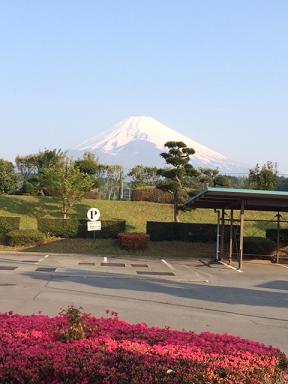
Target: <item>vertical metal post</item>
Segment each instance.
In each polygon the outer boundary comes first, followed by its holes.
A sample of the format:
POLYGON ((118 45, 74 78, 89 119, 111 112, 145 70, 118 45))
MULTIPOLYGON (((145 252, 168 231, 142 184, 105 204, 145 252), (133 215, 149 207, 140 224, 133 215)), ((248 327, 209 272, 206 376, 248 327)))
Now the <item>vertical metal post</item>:
POLYGON ((220 255, 220 259, 223 259, 224 255, 224 242, 225 226, 225 211, 226 210, 222 209, 221 222, 221 240, 220 255))
POLYGON ((219 256, 220 250, 219 252, 220 238, 220 211, 217 211, 217 230, 216 247, 216 261, 219 261, 220 255, 219 256))
POLYGON ((281 218, 280 212, 278 212, 277 217, 277 248, 276 259, 276 263, 279 264, 279 258, 280 254, 279 256, 280 250, 280 216, 281 218))
POLYGON ((234 221, 233 214, 234 213, 233 209, 231 209, 230 214, 230 231, 229 248, 229 263, 230 265, 232 261, 233 245, 233 219, 234 221))
POLYGON ((243 199, 241 203, 240 220, 240 244, 239 248, 240 252, 239 257, 239 270, 242 270, 243 260, 243 248, 244 230, 244 208, 245 206, 244 201, 243 199))

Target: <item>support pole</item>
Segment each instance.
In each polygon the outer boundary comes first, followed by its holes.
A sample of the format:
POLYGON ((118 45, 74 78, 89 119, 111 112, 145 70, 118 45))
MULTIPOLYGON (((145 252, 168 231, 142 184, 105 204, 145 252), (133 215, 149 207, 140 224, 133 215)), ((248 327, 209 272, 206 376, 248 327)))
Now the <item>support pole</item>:
POLYGON ((243 248, 244 230, 244 210, 245 206, 244 201, 243 199, 241 203, 240 220, 240 244, 239 248, 240 252, 239 257, 239 270, 242 270, 243 260, 243 248))
POLYGON ((279 258, 280 254, 279 256, 280 250, 280 220, 281 216, 279 211, 277 215, 277 248, 276 259, 276 263, 279 264, 279 258))
POLYGON ((215 256, 216 261, 219 261, 220 256, 219 252, 220 253, 219 249, 220 239, 220 211, 217 211, 217 230, 216 247, 216 258, 215 256))
POLYGON ((222 209, 221 220, 221 239, 220 256, 220 260, 222 260, 224 256, 224 242, 225 226, 225 211, 226 210, 222 209))
POLYGON ((230 231, 229 248, 229 263, 230 265, 232 261, 233 245, 233 213, 234 213, 233 209, 231 209, 230 214, 230 231))

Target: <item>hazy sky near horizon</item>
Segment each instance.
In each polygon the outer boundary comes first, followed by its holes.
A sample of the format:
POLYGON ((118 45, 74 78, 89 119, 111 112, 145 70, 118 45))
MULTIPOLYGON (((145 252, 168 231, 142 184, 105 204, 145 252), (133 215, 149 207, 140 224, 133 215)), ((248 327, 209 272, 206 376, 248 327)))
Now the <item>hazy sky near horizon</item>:
POLYGON ((153 117, 175 130, 236 160, 254 165, 269 160, 277 162, 280 172, 288 174, 288 0, 244 0, 240 1, 222 0, 144 0, 140 1, 124 0, 51 0, 47 1, 27 0, 0 1, 0 158, 13 160, 17 154, 29 154, 45 148, 71 148, 131 115, 144 115, 153 117))

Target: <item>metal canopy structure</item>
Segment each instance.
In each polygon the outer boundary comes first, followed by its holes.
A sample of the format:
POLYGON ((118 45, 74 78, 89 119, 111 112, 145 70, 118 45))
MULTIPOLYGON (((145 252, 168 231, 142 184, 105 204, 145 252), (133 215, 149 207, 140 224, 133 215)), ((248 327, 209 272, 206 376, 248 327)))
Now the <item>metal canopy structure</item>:
POLYGON ((233 241, 233 222, 240 221, 239 259, 239 269, 242 270, 243 250, 244 228, 244 218, 245 210, 277 212, 277 220, 275 221, 277 224, 277 262, 279 262, 280 236, 280 227, 281 217, 280 212, 288 212, 288 192, 241 189, 221 188, 208 187, 202 192, 190 199, 184 206, 193 209, 200 208, 215 209, 218 213, 217 240, 217 245, 216 260, 220 260, 224 252, 224 242, 225 218, 225 210, 230 210, 230 216, 229 220, 230 226, 229 257, 229 263, 232 259, 233 241), (240 210, 240 220, 234 220, 234 210, 240 210), (221 220, 221 235, 220 232, 220 222, 221 220), (220 211, 222 212, 220 221, 220 211), (219 250, 220 243, 220 252, 219 250))
POLYGON ((243 201, 244 201, 245 210, 262 211, 288 212, 288 192, 268 191, 243 189, 221 188, 215 188, 209 187, 207 189, 190 199, 185 205, 191 208, 201 208, 224 209, 232 209, 239 210, 243 201))

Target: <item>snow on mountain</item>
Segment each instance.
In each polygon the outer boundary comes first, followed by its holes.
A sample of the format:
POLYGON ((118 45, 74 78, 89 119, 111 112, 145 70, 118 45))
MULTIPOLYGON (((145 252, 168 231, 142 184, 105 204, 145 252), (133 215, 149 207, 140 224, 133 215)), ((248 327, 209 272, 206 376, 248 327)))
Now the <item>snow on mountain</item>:
POLYGON ((95 136, 81 144, 70 152, 74 155, 87 151, 94 153, 102 162, 123 164, 126 168, 130 168, 138 164, 148 165, 163 166, 164 160, 158 155, 165 150, 164 144, 168 141, 182 141, 188 146, 194 148, 195 153, 192 157, 192 164, 196 166, 209 167, 217 167, 222 171, 232 171, 239 166, 223 155, 169 128, 153 118, 144 116, 132 116, 115 124, 111 129, 107 131, 95 136))

